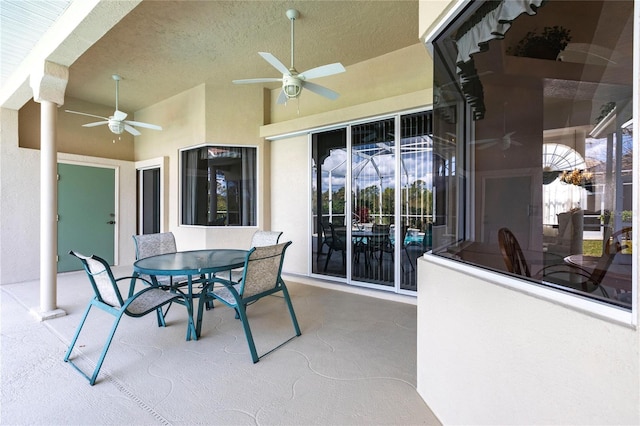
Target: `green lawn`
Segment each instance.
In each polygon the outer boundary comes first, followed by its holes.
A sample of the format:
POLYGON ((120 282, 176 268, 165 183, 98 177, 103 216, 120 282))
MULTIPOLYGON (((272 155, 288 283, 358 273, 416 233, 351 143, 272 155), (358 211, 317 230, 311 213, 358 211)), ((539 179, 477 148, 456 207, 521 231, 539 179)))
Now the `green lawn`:
POLYGON ((583 254, 591 256, 602 256, 602 240, 583 240, 583 254))

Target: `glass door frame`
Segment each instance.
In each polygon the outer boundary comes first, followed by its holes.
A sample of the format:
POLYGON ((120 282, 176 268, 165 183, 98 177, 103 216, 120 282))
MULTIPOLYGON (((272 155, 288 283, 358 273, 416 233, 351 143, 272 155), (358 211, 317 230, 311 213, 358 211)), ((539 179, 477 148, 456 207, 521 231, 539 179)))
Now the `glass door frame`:
MULTIPOLYGON (((345 202, 345 208, 344 217, 350 222, 353 214, 352 205, 352 127, 362 124, 371 123, 383 120, 394 119, 394 127, 395 131, 394 146, 396 153, 394 160, 395 164, 394 185, 394 223, 400 224, 402 217, 402 195, 401 174, 397 171, 402 169, 401 140, 401 118, 406 115, 418 113, 432 113, 432 107, 408 110, 384 115, 369 117, 365 119, 309 130, 308 139, 309 152, 313 153, 313 135, 333 130, 344 129, 346 133, 346 158, 345 195, 349 197, 345 202)), ((334 276, 313 272, 313 265, 316 260, 315 255, 313 238, 309 240, 309 276, 329 281, 333 281, 360 287, 386 291, 404 295, 417 296, 417 290, 402 289, 401 275, 402 271, 401 262, 394 262, 393 285, 390 286, 357 280, 352 277, 353 272, 352 267, 353 253, 352 244, 346 244, 346 254, 345 277, 334 276)), ((311 207, 309 213, 309 235, 313 235, 316 218, 311 207)), ((394 244, 394 259, 401 259, 403 244, 394 244)), ((402 239, 400 226, 394 226, 395 242, 402 239)), ((351 226, 346 226, 346 241, 352 242, 352 233, 351 226)), ((309 155, 308 171, 311 177, 313 172, 313 156, 309 155)), ((309 199, 312 199, 313 188, 309 187, 309 199)), ((323 215, 320 210, 317 215, 323 215)), ((417 264, 414 273, 417 274, 417 264)), ((321 192, 322 188, 316 189, 321 192)))

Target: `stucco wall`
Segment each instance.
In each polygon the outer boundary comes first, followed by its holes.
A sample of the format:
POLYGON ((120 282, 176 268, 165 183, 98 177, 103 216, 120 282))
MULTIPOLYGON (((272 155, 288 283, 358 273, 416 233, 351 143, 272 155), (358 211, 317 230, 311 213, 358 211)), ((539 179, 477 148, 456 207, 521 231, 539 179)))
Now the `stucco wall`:
MULTIPOLYGON (((18 147, 18 111, 1 108, 0 161, 0 182, 1 186, 0 217, 0 266, 0 284, 19 282, 38 279, 40 274, 40 150, 18 147)), ((133 162, 89 156, 60 153, 57 159, 71 161, 88 165, 104 165, 117 167, 119 200, 116 219, 117 239, 120 243, 115 260, 117 264, 132 263, 134 256, 134 250, 131 236, 135 231, 135 209, 135 170, 133 162)))
MULTIPOLYGON (((416 44, 367 61, 348 66, 346 72, 318 80, 318 83, 326 86, 339 93, 340 97, 333 101, 304 90, 299 99, 290 101, 284 106, 276 103, 281 89, 274 89, 271 93, 271 114, 269 124, 285 122, 330 111, 341 111, 351 107, 370 103, 378 101, 387 102, 395 97, 418 92, 431 88, 433 78, 432 63, 424 45, 416 39, 416 44)), ((431 92, 423 99, 425 104, 431 101, 431 92)), ((380 114, 380 111, 373 111, 373 114, 380 114)), ((357 118, 366 118, 366 115, 361 115, 357 118)))
POLYGON ((418 261, 418 340, 417 387, 420 394, 439 419, 446 424, 640 424, 640 374, 639 333, 634 327, 598 317, 554 302, 493 283, 464 272, 456 261, 435 262, 431 255, 418 261))
MULTIPOLYGON (((616 315, 599 315, 594 313, 604 309, 591 304, 593 309, 578 309, 569 299, 575 296, 550 297, 551 290, 545 292, 534 286, 455 262, 427 256, 418 260, 417 387, 419 393, 443 424, 520 424, 524 425, 539 424, 640 424, 640 334, 636 325, 640 322, 638 311, 622 313, 616 321, 616 315)), ((461 1, 436 1, 420 1, 420 31, 423 37, 439 25, 436 18, 461 1)), ((636 308, 640 298, 636 290, 636 308)), ((640 197, 635 196, 636 207, 640 197)))
POLYGON ((164 189, 164 195, 168 201, 168 209, 166 213, 168 220, 167 230, 175 234, 177 246, 181 250, 188 250, 208 248, 228 248, 249 247, 252 236, 256 229, 269 229, 270 225, 268 202, 269 198, 270 177, 268 161, 270 149, 258 135, 258 129, 263 120, 263 93, 261 89, 229 93, 214 90, 203 84, 137 112, 135 116, 135 120, 161 124, 163 128, 162 132, 145 132, 136 139, 135 150, 136 161, 142 161, 161 156, 168 158, 168 166, 165 171, 168 175, 167 184, 164 189), (197 146, 206 143, 228 145, 250 145, 258 148, 258 197, 259 213, 257 227, 204 227, 180 225, 180 168, 179 149, 197 146))
POLYGON ((0 117, 0 189, 0 283, 23 281, 39 275, 39 244, 40 200, 39 196, 40 184, 40 151, 18 148, 18 111, 0 108, 0 117))
POLYGON ((310 174, 308 165, 310 156, 309 149, 308 136, 305 135, 271 142, 272 194, 271 201, 272 223, 272 229, 283 231, 282 241, 293 241, 292 245, 287 251, 283 268, 284 272, 305 275, 309 272, 310 244, 309 218, 310 204, 310 174))

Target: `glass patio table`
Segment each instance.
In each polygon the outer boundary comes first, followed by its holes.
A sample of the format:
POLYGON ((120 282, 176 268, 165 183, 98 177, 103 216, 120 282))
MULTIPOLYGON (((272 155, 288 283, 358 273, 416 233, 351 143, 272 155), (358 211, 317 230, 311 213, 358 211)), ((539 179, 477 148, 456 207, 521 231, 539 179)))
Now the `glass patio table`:
POLYGON ((138 260, 133 264, 134 276, 145 274, 151 276, 154 281, 156 276, 172 276, 187 275, 187 302, 190 306, 191 315, 189 315, 186 340, 199 339, 193 319, 193 284, 210 281, 215 273, 226 271, 244 266, 247 250, 231 249, 205 249, 207 250, 184 251, 153 256, 138 260), (196 280, 192 276, 197 276, 196 280))

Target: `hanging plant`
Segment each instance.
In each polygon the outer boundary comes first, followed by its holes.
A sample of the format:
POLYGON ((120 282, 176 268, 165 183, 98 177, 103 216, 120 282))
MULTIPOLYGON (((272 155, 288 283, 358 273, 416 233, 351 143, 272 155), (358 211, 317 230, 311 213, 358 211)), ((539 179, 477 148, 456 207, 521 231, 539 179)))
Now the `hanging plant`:
POLYGON ((561 26, 545 27, 540 35, 535 31, 529 31, 518 43, 514 48, 507 49, 507 53, 514 56, 527 57, 542 59, 556 60, 559 53, 565 49, 572 38, 569 30, 561 26))
POLYGON ((572 171, 563 171, 560 177, 560 181, 564 183, 582 187, 591 192, 593 191, 593 173, 584 171, 579 169, 575 169, 572 171))

